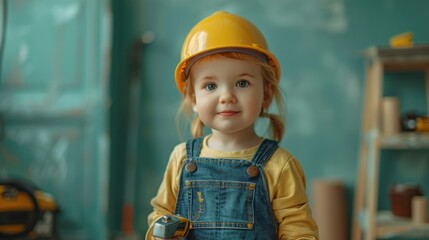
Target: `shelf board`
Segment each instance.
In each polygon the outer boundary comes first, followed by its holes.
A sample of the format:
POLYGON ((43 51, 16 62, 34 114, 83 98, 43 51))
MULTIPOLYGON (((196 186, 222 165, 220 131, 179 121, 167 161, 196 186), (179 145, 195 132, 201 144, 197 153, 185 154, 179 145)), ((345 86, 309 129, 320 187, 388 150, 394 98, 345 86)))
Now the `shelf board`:
POLYGON ((408 218, 399 217, 395 216, 389 211, 380 211, 377 216, 377 225, 376 236, 386 238, 388 237, 399 236, 429 237, 429 223, 419 224, 414 223, 408 218))
POLYGON ((386 46, 373 46, 366 49, 363 53, 364 58, 372 60, 376 59, 380 60, 384 67, 385 71, 425 71, 429 66, 429 44, 420 44, 412 47, 402 48, 393 48, 386 46))
POLYGON ((393 48, 389 46, 372 46, 364 50, 364 56, 367 57, 377 57, 382 56, 380 57, 391 56, 415 56, 424 55, 422 56, 428 57, 429 51, 429 44, 417 44, 417 45, 410 47, 397 48, 393 48))
POLYGON ((422 133, 414 132, 405 132, 401 133, 380 136, 380 147, 384 149, 429 149, 429 133, 427 132, 422 133))

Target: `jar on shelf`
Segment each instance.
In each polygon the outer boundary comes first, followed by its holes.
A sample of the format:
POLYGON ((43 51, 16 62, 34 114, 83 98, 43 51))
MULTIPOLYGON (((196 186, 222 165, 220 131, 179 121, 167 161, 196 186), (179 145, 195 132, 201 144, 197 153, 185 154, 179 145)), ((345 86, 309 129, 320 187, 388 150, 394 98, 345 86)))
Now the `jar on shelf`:
POLYGON ((391 206, 392 214, 396 216, 402 217, 411 218, 412 214, 412 201, 413 197, 418 196, 423 196, 423 193, 420 187, 416 184, 394 184, 389 191, 389 195, 391 206))

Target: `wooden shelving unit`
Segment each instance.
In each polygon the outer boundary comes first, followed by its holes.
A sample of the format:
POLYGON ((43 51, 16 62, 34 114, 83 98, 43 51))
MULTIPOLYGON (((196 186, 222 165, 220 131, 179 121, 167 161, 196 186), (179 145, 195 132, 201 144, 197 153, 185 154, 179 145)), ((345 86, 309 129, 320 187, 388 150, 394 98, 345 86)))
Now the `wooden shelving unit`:
POLYGON ((364 57, 367 63, 366 68, 365 90, 362 129, 362 137, 360 145, 360 149, 359 164, 355 192, 353 220, 352 223, 352 240, 359 240, 363 239, 370 240, 390 237, 398 235, 423 236, 429 236, 429 224, 415 224, 409 219, 396 217, 388 212, 379 212, 377 204, 378 199, 379 177, 380 151, 384 149, 429 149, 429 133, 413 133, 407 132, 388 135, 383 135, 381 128, 381 107, 383 95, 382 91, 384 74, 388 72, 411 71, 421 71, 425 73, 426 86, 425 90, 426 94, 426 104, 429 114, 429 45, 420 45, 410 48, 393 49, 386 47, 373 47, 369 48, 364 51, 364 57))

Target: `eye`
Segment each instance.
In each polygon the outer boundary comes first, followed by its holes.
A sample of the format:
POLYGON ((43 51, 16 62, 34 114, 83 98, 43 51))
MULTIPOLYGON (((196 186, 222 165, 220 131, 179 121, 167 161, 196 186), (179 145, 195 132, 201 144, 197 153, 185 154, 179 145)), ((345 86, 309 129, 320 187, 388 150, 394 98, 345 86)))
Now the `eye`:
POLYGON ((204 85, 204 89, 206 89, 208 91, 212 91, 217 88, 216 84, 212 83, 209 83, 204 85))
POLYGON ((248 86, 250 83, 246 80, 241 80, 237 82, 236 85, 236 86, 240 88, 244 88, 248 86))

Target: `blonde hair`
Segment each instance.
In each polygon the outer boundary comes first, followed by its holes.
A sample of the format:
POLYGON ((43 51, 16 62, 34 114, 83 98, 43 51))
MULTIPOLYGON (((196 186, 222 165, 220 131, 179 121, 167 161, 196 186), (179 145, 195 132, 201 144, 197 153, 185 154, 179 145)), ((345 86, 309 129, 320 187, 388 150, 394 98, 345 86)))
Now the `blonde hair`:
MULTIPOLYGON (((267 108, 261 109, 260 117, 267 118, 270 120, 269 127, 272 139, 279 141, 282 139, 285 130, 284 113, 284 107, 283 96, 279 85, 279 81, 275 79, 275 73, 272 67, 268 64, 261 61, 257 58, 247 54, 235 52, 227 52, 223 53, 218 53, 201 58, 196 62, 199 62, 219 57, 219 56, 236 59, 241 59, 251 61, 258 64, 261 68, 262 76, 264 80, 264 97, 270 100, 267 108), (277 105, 278 114, 268 113, 269 106, 274 98, 277 105)), ((193 137, 201 137, 205 126, 198 116, 193 116, 194 114, 192 109, 192 105, 194 96, 194 87, 192 78, 188 77, 186 81, 182 97, 182 101, 177 115, 178 119, 178 129, 180 135, 180 117, 183 115, 186 119, 191 120, 190 130, 193 137)))

